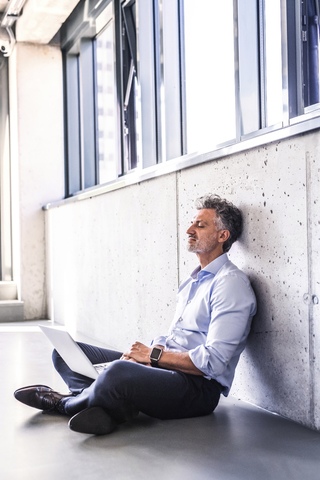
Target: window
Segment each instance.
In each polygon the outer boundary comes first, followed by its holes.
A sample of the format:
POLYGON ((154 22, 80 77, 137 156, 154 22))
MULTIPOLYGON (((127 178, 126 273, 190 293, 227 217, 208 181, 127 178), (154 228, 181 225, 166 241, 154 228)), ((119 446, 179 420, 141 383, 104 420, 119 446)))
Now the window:
POLYGON ((138 110, 137 104, 138 100, 137 95, 138 95, 136 74, 137 70, 136 35, 136 4, 134 0, 128 0, 122 4, 121 21, 121 30, 122 36, 121 40, 122 50, 122 59, 121 63, 122 71, 122 76, 121 80, 122 88, 122 118, 123 126, 122 130, 123 148, 123 174, 137 167, 138 161, 137 142, 138 110))
POLYGON ((304 121, 301 116, 305 115, 304 119, 319 116, 320 108, 319 65, 319 20, 320 4, 319 0, 297 0, 294 2, 287 2, 287 12, 288 50, 288 78, 289 100, 290 123, 292 124, 304 121))
POLYGON ((264 111, 263 126, 269 127, 283 122, 282 79, 282 54, 281 19, 281 0, 264 0, 263 4, 264 8, 261 13, 262 17, 263 32, 261 49, 263 49, 263 62, 262 69, 264 90, 263 94, 263 107, 264 111))
POLYGON ((221 14, 221 2, 217 0, 201 0, 197 2, 190 0, 183 0, 184 40, 185 86, 187 153, 213 150, 217 145, 236 138, 236 111, 234 61, 234 21, 233 0, 225 0, 223 4, 223 18, 221 14))
POLYGON ((0 281, 12 281, 12 263, 11 240, 11 194, 10 187, 11 183, 10 172, 9 134, 9 112, 8 89, 8 60, 0 54, 0 281))
POLYGON ((80 190, 91 187, 97 184, 96 150, 95 97, 95 81, 93 67, 94 50, 91 39, 83 38, 76 42, 70 50, 64 53, 64 62, 65 84, 66 99, 65 103, 66 131, 67 185, 66 184, 67 196, 69 196, 80 190))
POLYGON ((86 2, 81 2, 74 12, 74 16, 70 21, 72 29, 68 23, 61 31, 64 62, 66 146, 67 171, 66 188, 67 197, 81 190, 111 181, 137 168, 139 161, 140 122, 139 109, 139 92, 137 80, 136 25, 136 0, 98 2, 99 10, 90 12, 93 17, 92 23, 82 22, 86 2), (76 29, 80 24, 80 32, 76 29))
POLYGON ((319 19, 320 9, 319 0, 304 0, 301 4, 301 34, 303 57, 302 72, 303 70, 303 95, 304 107, 307 107, 320 103, 319 90, 319 19))
POLYGON ((135 171, 139 177, 140 170, 189 155, 212 152, 301 122, 320 115, 319 58, 319 0, 226 0, 222 3, 216 0, 97 0, 81 0, 61 29, 61 44, 64 60, 66 147, 66 195, 71 196, 82 190, 115 181, 119 177, 135 171))
POLYGON ((104 30, 97 37, 95 41, 96 63, 96 78, 97 134, 98 166, 99 170, 99 183, 101 184, 115 179, 118 175, 119 152, 118 149, 117 108, 116 97, 115 72, 114 31, 114 23, 111 19, 104 30))

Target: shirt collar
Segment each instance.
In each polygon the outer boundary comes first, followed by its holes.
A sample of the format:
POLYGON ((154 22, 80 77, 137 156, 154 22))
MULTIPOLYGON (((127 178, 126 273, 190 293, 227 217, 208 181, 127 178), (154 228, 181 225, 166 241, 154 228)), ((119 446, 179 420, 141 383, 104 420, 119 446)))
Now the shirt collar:
POLYGON ((194 279, 196 279, 197 278, 200 271, 211 273, 211 274, 216 275, 217 273, 223 265, 227 262, 228 258, 227 254, 225 253, 218 257, 206 266, 201 270, 201 266, 200 265, 192 272, 190 276, 194 279))

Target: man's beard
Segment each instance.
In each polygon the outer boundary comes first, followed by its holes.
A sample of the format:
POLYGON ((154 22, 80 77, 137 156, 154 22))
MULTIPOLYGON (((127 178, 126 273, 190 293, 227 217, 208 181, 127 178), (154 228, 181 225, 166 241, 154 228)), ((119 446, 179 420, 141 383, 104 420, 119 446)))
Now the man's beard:
POLYGON ((193 241, 195 242, 189 243, 188 241, 187 247, 187 251, 193 253, 203 253, 203 247, 205 246, 200 244, 202 243, 198 240, 193 241))
POLYGON ((197 242, 192 244, 188 243, 187 246, 187 250, 188 252, 197 253, 197 242))
POLYGON ((216 241, 216 237, 213 236, 208 238, 199 240, 200 239, 195 239, 195 241, 191 243, 187 242, 187 251, 189 252, 198 254, 205 253, 212 251, 215 247, 217 242, 216 241))

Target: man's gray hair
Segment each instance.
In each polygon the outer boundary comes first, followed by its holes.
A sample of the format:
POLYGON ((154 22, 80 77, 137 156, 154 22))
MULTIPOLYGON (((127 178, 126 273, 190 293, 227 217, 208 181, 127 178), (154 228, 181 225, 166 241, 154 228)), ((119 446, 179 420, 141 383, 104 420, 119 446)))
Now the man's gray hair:
POLYGON ((220 230, 227 229, 230 233, 230 237, 223 243, 223 251, 228 252, 233 244, 241 235, 243 227, 243 221, 241 211, 230 202, 225 199, 222 199, 219 195, 213 194, 208 194, 197 199, 195 203, 198 210, 203 209, 214 209, 216 214, 216 227, 220 230))

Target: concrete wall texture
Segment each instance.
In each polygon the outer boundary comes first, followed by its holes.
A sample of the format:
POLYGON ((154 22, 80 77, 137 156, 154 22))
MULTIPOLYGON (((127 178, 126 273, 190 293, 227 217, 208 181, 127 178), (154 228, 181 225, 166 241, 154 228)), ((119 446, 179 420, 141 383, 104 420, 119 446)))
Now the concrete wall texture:
POLYGON ((209 192, 217 193, 231 200, 242 209, 245 220, 245 230, 241 239, 232 247, 230 258, 249 275, 257 295, 259 308, 254 321, 247 348, 240 362, 231 394, 311 427, 320 429, 320 348, 320 305, 313 304, 310 296, 304 300, 304 294, 320 296, 320 219, 319 204, 320 168, 319 164, 320 142, 319 132, 312 132, 160 177, 89 199, 51 209, 46 213, 49 268, 49 289, 50 311, 56 321, 104 342, 122 351, 135 340, 149 342, 155 334, 166 333, 175 309, 175 296, 179 284, 197 264, 197 258, 186 251, 186 229, 194 213, 193 203, 196 197, 209 192))

